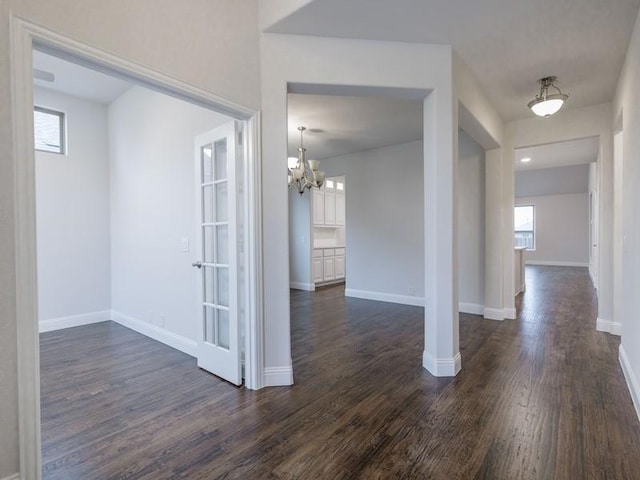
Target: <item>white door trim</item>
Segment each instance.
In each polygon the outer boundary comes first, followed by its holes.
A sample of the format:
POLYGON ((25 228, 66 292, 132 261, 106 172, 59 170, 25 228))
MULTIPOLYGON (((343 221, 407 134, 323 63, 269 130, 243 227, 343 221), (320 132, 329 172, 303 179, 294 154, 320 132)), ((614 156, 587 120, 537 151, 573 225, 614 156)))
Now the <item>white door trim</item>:
POLYGON ((247 389, 262 388, 263 369, 263 307, 262 298, 261 221, 259 113, 189 84, 81 43, 12 15, 10 23, 13 149, 15 220, 16 304, 20 462, 21 476, 26 480, 41 479, 40 390, 39 349, 37 298, 35 195, 35 163, 33 141, 33 96, 32 89, 33 47, 68 58, 92 68, 113 73, 147 87, 244 121, 246 126, 247 196, 246 210, 248 222, 245 240, 249 253, 246 305, 248 316, 245 369, 247 389))
POLYGON ((262 203, 261 180, 261 124, 260 113, 256 112, 245 124, 245 139, 243 143, 245 150, 243 157, 245 164, 243 170, 245 189, 245 218, 244 241, 246 256, 245 314, 248 319, 248 324, 245 330, 245 350, 244 361, 245 369, 244 374, 246 387, 253 390, 263 388, 264 368, 263 355, 264 345, 263 298, 262 241, 262 203))

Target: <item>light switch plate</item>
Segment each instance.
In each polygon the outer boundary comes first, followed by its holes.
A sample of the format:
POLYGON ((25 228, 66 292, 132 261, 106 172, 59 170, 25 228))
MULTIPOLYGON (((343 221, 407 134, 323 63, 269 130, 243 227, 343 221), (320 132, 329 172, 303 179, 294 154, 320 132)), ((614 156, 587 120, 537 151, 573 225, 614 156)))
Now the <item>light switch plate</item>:
POLYGON ((189 252, 190 249, 189 244, 189 239, 185 237, 182 237, 180 241, 180 247, 182 252, 189 252))

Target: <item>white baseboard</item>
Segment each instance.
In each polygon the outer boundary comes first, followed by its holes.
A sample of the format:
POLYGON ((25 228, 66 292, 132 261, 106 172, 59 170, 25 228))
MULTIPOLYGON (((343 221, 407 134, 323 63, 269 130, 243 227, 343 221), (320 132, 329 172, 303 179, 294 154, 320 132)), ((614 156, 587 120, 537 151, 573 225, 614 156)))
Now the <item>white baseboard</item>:
POLYGON ((484 305, 475 304, 460 302, 459 305, 459 312, 464 313, 478 315, 483 315, 485 310, 484 305))
POLYGON ((551 261, 527 260, 525 262, 526 265, 553 266, 577 267, 589 267, 588 262, 573 262, 551 261))
POLYGON ((424 298, 415 296, 385 293, 369 291, 357 290, 346 288, 345 291, 345 296, 370 300, 380 301, 401 304, 416 306, 424 306, 424 298))
POLYGON ((423 365, 434 377, 454 377, 461 369, 461 356, 459 352, 453 358, 434 358, 427 352, 423 350, 423 365))
POLYGON ((597 318, 596 329, 602 332, 607 332, 611 334, 620 336, 622 333, 622 324, 619 322, 615 322, 608 320, 597 318))
POLYGON ((500 309, 485 307, 483 313, 484 318, 486 319, 502 321, 505 317, 504 312, 502 309, 500 309))
POLYGON ((510 308, 505 308, 503 311, 505 320, 506 319, 515 319, 517 318, 517 314, 516 309, 515 307, 508 307, 510 308))
POLYGON ((197 357, 197 342, 169 331, 160 327, 129 316, 117 311, 112 311, 112 320, 128 328, 178 350, 193 357, 197 357))
POLYGON ((83 314, 60 317, 42 320, 39 321, 39 332, 41 333, 90 324, 111 320, 111 310, 105 310, 103 311, 91 312, 83 314))
POLYGON ((315 285, 314 283, 294 282, 290 282, 290 288, 293 289, 307 291, 315 291, 315 285))
POLYGON ((264 367, 263 384, 264 387, 279 386, 286 386, 294 384, 293 377, 293 369, 291 365, 287 366, 281 367, 264 367))
POLYGON ((632 401, 639 419, 640 419, 640 384, 630 364, 622 343, 619 348, 619 359, 626 382, 631 395, 632 401))
POLYGON ((12 475, 11 475, 0 480, 19 480, 21 479, 20 474, 21 473, 17 473, 12 475))

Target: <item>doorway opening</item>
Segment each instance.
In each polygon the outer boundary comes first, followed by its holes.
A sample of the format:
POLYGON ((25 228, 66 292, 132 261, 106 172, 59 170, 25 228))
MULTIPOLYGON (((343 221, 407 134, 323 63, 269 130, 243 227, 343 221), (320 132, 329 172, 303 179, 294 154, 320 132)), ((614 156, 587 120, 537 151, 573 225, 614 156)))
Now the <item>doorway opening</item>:
POLYGON ((588 269, 593 285, 597 289, 598 267, 598 193, 599 189, 598 168, 600 139, 596 136, 515 149, 514 167, 515 183, 514 213, 515 279, 515 296, 526 291, 527 266, 567 267, 588 269))
MULTIPOLYGON (((260 280, 258 273, 260 236, 259 231, 259 204, 256 200, 259 172, 257 157, 257 134, 259 126, 255 112, 142 67, 119 59, 68 39, 64 39, 24 22, 20 22, 15 29, 13 46, 14 84, 19 86, 14 93, 15 103, 15 141, 17 156, 21 161, 17 163, 16 180, 18 185, 27 186, 36 185, 36 163, 34 151, 34 93, 32 88, 33 56, 41 53, 118 77, 135 84, 125 95, 133 90, 140 97, 161 92, 174 102, 178 100, 193 107, 213 111, 220 117, 239 122, 243 129, 243 142, 240 156, 243 199, 240 203, 244 222, 240 241, 244 244, 242 265, 244 269, 239 287, 245 326, 245 385, 250 388, 260 388, 260 351, 261 333, 257 312, 261 309, 258 295, 260 280)), ((40 372, 38 359, 39 303, 37 284, 40 279, 36 275, 37 258, 40 254, 35 233, 39 214, 36 210, 36 190, 29 187, 18 187, 16 195, 17 214, 21 220, 17 233, 17 242, 20 246, 16 256, 16 281, 23 286, 17 303, 20 388, 20 435, 22 458, 22 469, 25 475, 37 477, 41 469, 40 432, 40 372)), ((105 145, 104 136, 93 144, 93 150, 84 163, 79 162, 69 170, 74 175, 80 175, 93 168, 92 181, 101 181, 102 192, 80 192, 87 204, 82 206, 77 198, 63 202, 84 213, 76 215, 77 211, 63 211, 70 225, 84 220, 100 234, 109 237, 108 253, 105 248, 105 242, 97 242, 102 255, 107 256, 108 262, 93 258, 93 263, 85 263, 85 278, 91 277, 104 295, 104 280, 95 280, 97 268, 112 267, 111 243, 114 238, 109 211, 109 232, 105 235, 105 224, 96 226, 95 221, 87 212, 94 205, 96 212, 105 212, 105 201, 111 211, 111 192, 105 195, 105 176, 111 181, 112 173, 111 165, 105 168, 103 150, 97 147, 105 145), (91 197, 91 193, 102 193, 102 198, 91 197), (101 157, 96 161, 91 155, 101 157)), ((163 312, 156 311, 147 316, 147 311, 139 318, 122 315, 122 324, 132 319, 141 321, 143 333, 153 338, 167 330, 166 343, 180 350, 197 349, 197 342, 185 342, 183 335, 175 335, 167 327, 174 319, 168 310, 163 312)), ((140 183, 140 176, 133 175, 128 179, 123 175, 121 187, 131 196, 139 193, 138 200, 151 198, 150 190, 162 191, 166 200, 173 198, 172 204, 181 204, 175 199, 186 193, 179 188, 167 188, 158 172, 151 169, 148 179, 140 183), (136 186, 125 182, 137 178, 136 186)), ((161 224, 164 216, 175 216, 176 210, 161 202, 154 209, 147 209, 148 216, 138 215, 136 224, 130 220, 140 213, 134 209, 125 212, 127 205, 116 205, 128 219, 131 227, 140 231, 145 224, 161 224)), ((108 304, 107 308, 82 314, 58 315, 51 318, 42 318, 47 329, 80 322, 89 323, 97 321, 101 315, 114 313, 108 304)), ((91 146, 81 145, 85 139, 82 134, 65 138, 65 148, 58 153, 47 153, 61 155, 56 161, 61 168, 72 167, 71 162, 63 163, 72 152, 89 151, 91 146)), ((163 151, 163 134, 172 133, 162 130, 160 119, 156 121, 155 129, 142 130, 143 139, 152 144, 152 139, 157 139, 154 159, 161 160, 161 154, 177 154, 168 147, 163 151)), ((190 234, 195 231, 195 222, 187 227, 185 218, 182 231, 190 233, 176 238, 177 252, 189 254, 190 234)), ((191 136, 185 159, 193 170, 194 143, 191 136)), ((92 190, 88 179, 71 183, 76 190, 92 190)), ((191 324, 194 318, 186 318, 179 328, 190 329, 197 334, 198 329, 191 324)), ((146 246, 152 253, 161 242, 154 237, 146 246)), ((71 125, 70 116, 59 124, 69 133, 71 125)), ((117 155, 121 151, 106 140, 107 150, 117 155)), ((41 95, 40 99, 48 104, 54 94, 50 92, 41 95)), ((123 287, 122 302, 133 301, 123 287)), ((191 305, 196 303, 195 292, 192 288, 191 305)), ((188 180, 192 191, 195 182, 192 176, 188 180)), ((64 243, 58 243, 61 252, 66 253, 64 243)), ((103 124, 108 123, 109 114, 101 118, 103 124)), ((185 288, 180 282, 175 282, 175 289, 185 288)), ((88 127, 75 122, 74 129, 88 127)), ((147 281, 160 281, 164 279, 147 277, 147 281)), ((130 121, 139 121, 134 111, 130 121)), ((53 210, 62 211, 64 206, 59 204, 53 210)), ((92 240, 97 238, 88 234, 86 229, 84 235, 92 240)), ((121 258, 127 258, 126 244, 121 258)), ((192 207, 196 205, 193 195, 190 200, 192 207)), ((68 234, 72 244, 77 239, 68 234)), ((156 167, 167 167, 159 161, 156 167)), ((132 167, 124 162, 120 167, 132 167)), ((97 232, 89 228, 91 235, 97 232)), ((190 219, 194 218, 192 209, 190 219)))
POLYGON ((332 356, 343 358, 358 352, 349 346, 348 334, 353 334, 352 342, 357 343, 360 329, 365 328, 371 313, 378 308, 391 318, 397 311, 404 320, 383 327, 383 322, 370 321, 368 333, 371 337, 384 336, 383 328, 414 328, 415 358, 420 358, 423 337, 425 268, 424 203, 423 95, 410 98, 400 98, 383 94, 373 95, 370 88, 361 96, 356 88, 344 95, 305 91, 299 93, 294 89, 288 96, 288 157, 296 156, 299 143, 298 125, 306 127, 304 142, 307 158, 319 160, 319 169, 325 173, 325 183, 321 189, 314 188, 301 194, 294 188, 289 189, 289 258, 292 346, 293 363, 299 379, 305 380, 310 361, 321 361, 308 353, 310 337, 317 340, 318 356, 333 350, 332 356), (323 342, 338 331, 345 335, 341 342, 323 342), (362 306, 357 315, 350 315, 351 308, 356 305, 362 306))

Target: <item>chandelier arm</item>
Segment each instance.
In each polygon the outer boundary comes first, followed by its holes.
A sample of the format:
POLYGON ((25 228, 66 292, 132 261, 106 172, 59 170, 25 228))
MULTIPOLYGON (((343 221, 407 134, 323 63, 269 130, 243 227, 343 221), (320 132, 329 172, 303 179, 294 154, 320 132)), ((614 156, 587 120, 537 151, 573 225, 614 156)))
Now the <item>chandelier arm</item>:
POLYGON ((559 89, 560 88, 556 86, 555 81, 551 86, 557 90, 559 94, 563 95, 562 94, 562 91, 559 89))

